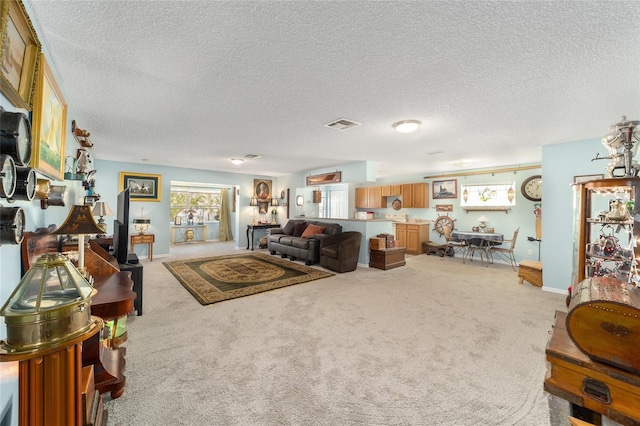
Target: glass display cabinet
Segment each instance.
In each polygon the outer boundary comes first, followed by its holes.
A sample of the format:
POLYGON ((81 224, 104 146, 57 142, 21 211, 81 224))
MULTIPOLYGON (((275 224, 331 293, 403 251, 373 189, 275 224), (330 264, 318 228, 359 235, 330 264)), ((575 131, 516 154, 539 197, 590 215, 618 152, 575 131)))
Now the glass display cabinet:
POLYGON ((640 252, 637 242, 640 236, 640 188, 640 177, 601 179, 574 184, 574 270, 573 286, 588 277, 601 276, 613 276, 622 281, 637 284, 640 280, 637 271, 637 261, 640 257, 640 252))

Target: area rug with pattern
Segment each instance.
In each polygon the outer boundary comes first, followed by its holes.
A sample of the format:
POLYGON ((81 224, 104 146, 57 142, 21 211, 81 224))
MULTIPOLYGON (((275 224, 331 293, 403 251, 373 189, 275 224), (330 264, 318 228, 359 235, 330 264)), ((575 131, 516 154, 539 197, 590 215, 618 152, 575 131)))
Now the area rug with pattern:
POLYGON ((262 253, 248 253, 227 255, 167 262, 162 263, 200 303, 205 305, 245 296, 328 277, 335 274, 262 253))

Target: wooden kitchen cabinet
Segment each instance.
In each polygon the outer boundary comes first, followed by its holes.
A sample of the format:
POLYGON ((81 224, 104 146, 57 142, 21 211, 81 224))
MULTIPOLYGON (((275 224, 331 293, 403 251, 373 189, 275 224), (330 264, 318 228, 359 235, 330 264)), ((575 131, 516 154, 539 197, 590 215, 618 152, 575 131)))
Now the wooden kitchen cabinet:
POLYGON ((411 184, 403 184, 401 185, 402 207, 405 208, 409 208, 413 207, 413 185, 411 184))
POLYGON ((389 185, 385 186, 382 186, 382 195, 383 197, 392 196, 400 196, 401 194, 401 185, 389 185))
POLYGON ((428 186, 426 182, 419 183, 405 184, 401 185, 402 205, 403 208, 429 208, 428 186))
POLYGON ((406 247, 406 253, 411 254, 422 254, 422 242, 429 242, 429 222, 413 223, 396 223, 396 239, 399 247, 406 247))
POLYGON ((429 186, 424 182, 420 183, 416 183, 412 184, 412 193, 413 203, 412 207, 417 208, 429 208, 429 186))
POLYGON ((382 196, 381 191, 382 187, 368 187, 368 207, 373 208, 383 208, 382 196))
POLYGON ((383 204, 382 187, 378 186, 379 187, 363 187, 355 188, 355 200, 356 208, 379 208, 386 207, 383 204))
POLYGON ((355 207, 358 208, 366 208, 368 205, 368 189, 365 187, 359 187, 355 188, 355 207))

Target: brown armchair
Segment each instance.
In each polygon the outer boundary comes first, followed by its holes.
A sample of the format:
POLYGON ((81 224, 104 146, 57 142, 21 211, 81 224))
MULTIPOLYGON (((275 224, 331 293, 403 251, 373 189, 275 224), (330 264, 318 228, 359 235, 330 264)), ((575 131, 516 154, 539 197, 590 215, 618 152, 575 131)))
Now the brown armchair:
POLYGON ((344 232, 324 238, 321 242, 320 249, 320 262, 321 266, 338 273, 354 271, 357 267, 362 237, 361 232, 352 231, 344 232))

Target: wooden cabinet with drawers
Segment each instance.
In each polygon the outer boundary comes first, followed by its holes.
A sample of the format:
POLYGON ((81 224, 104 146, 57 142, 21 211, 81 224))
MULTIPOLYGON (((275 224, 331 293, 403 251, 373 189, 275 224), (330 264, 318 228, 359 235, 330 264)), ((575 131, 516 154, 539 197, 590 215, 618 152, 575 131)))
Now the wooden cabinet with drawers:
POLYGON ((423 222, 419 223, 396 223, 396 234, 395 236, 399 246, 406 247, 406 253, 411 254, 422 254, 422 242, 429 242, 429 222, 423 222))

